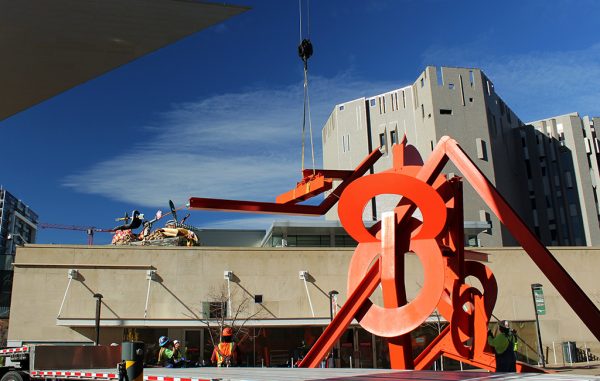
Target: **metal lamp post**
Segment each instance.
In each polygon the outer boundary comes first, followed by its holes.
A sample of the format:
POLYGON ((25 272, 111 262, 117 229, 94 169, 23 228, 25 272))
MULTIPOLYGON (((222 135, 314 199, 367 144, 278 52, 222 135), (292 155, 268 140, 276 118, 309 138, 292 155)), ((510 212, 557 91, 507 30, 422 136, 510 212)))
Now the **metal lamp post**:
MULTIPOLYGON (((332 322, 334 315, 334 303, 337 303, 337 297, 340 293, 336 290, 330 290, 328 294, 329 298, 330 315, 330 319, 332 322)), ((337 343, 333 346, 332 353, 332 366, 335 367, 336 365, 337 354, 338 350, 337 347, 337 343)))
POLYGON ((334 303, 336 303, 339 292, 335 290, 331 290, 328 294, 329 295, 330 307, 330 320, 333 320, 334 314, 333 316, 334 303))
POLYGON ((99 345, 100 335, 100 325, 101 305, 101 301, 103 297, 103 295, 99 293, 96 293, 92 296, 97 299, 96 300, 96 305, 95 326, 95 332, 96 336, 95 343, 96 346, 99 345))

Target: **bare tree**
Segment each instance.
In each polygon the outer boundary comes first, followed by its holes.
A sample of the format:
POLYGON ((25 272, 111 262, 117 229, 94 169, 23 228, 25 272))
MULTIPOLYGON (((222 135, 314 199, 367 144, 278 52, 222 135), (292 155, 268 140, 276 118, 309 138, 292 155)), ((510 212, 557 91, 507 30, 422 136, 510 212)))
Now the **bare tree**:
POLYGON ((239 343, 249 337, 249 329, 245 327, 246 323, 250 320, 262 314, 262 307, 251 314, 250 305, 252 299, 246 295, 242 295, 236 290, 230 293, 225 285, 219 288, 211 290, 208 296, 209 300, 203 307, 203 318, 202 322, 206 325, 208 330, 211 344, 214 346, 218 345, 222 340, 222 333, 224 328, 228 327, 232 328, 234 341, 239 343))

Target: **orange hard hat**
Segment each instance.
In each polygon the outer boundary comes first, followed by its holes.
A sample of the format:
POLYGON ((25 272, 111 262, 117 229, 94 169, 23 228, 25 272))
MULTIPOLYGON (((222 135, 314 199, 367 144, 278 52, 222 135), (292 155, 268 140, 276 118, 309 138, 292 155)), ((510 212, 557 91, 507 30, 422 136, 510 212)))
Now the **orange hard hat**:
POLYGON ((222 332, 222 336, 232 336, 233 334, 233 332, 231 328, 229 327, 225 327, 222 332))

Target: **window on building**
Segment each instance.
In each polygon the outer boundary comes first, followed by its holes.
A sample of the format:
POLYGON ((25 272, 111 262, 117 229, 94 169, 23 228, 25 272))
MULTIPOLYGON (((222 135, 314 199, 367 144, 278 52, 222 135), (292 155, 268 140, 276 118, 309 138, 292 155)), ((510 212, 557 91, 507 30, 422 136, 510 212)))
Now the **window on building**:
POLYGON ((376 105, 376 100, 374 99, 370 99, 370 106, 373 107, 376 105))
POLYGON ((353 247, 357 246, 357 242, 351 237, 346 235, 336 235, 335 238, 335 246, 338 247, 353 247))
POLYGON ((387 148, 386 136, 385 133, 380 133, 379 136, 379 147, 382 148, 387 148))
MULTIPOLYGON (((475 86, 474 85, 475 80, 473 71, 471 70, 469 71, 470 83, 471 87, 475 86)), ((472 99, 471 97, 470 99, 472 99)))
POLYGON ((227 311, 228 305, 227 301, 222 301, 210 301, 202 303, 202 312, 205 318, 212 319, 219 319, 227 316, 227 311))
POLYGON ((453 90, 455 86, 454 83, 449 83, 448 86, 449 89, 452 90, 453 90))
POLYGON ((340 111, 343 111, 345 107, 344 105, 340 105, 339 108, 340 111))
POLYGON ((398 142, 397 138, 397 134, 395 130, 391 130, 393 131, 390 131, 390 140, 392 145, 397 144, 398 142))
POLYGON ((575 204, 571 203, 570 205, 569 203, 569 208, 570 216, 572 217, 576 217, 578 215, 577 206, 575 204))
POLYGON ((484 140, 480 138, 476 138, 476 144, 477 156, 479 159, 487 161, 488 157, 487 156, 487 150, 486 143, 484 140))
POLYGON ((440 114, 443 115, 452 115, 452 110, 450 109, 440 109, 440 114))
POLYGON ((568 189, 573 188, 572 178, 571 176, 571 172, 569 171, 567 171, 564 173, 565 183, 568 189))
POLYGON ((469 247, 479 247, 480 245, 477 235, 468 235, 466 240, 466 246, 469 247))
POLYGON ((421 77, 420 82, 421 87, 424 87, 424 78, 422 78, 421 77))
POLYGON ((586 153, 590 154, 592 151, 590 140, 591 139, 587 138, 588 137, 584 138, 585 145, 586 151, 586 153))

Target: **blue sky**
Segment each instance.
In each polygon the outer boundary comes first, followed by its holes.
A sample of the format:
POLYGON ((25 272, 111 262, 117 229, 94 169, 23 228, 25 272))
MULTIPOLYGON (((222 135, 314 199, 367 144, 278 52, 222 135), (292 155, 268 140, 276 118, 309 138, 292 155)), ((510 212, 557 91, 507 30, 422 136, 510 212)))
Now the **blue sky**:
MULTIPOLYGON (((115 227, 114 218, 136 208, 151 217, 158 209, 166 210, 169 199, 182 206, 190 196, 248 199, 270 201, 300 180, 302 101, 302 65, 295 50, 299 40, 298 0, 235 1, 229 3, 251 6, 251 10, 75 88, 0 123, 1 185, 38 212, 41 222, 102 227, 115 227)), ((524 122, 575 111, 583 115, 600 115, 600 34, 595 20, 600 16, 600 2, 591 0, 523 1, 451 1, 433 0, 357 1, 314 1, 310 1, 310 36, 316 51, 310 62, 310 91, 317 165, 321 167, 320 131, 334 104, 411 84, 427 65, 481 67, 492 80, 497 91, 524 122)), ((257 216, 191 211, 189 223, 202 227, 265 227, 280 216, 257 216)), ((85 233, 43 229, 38 232, 38 243, 86 243, 85 233)), ((95 243, 108 243, 111 235, 98 232, 95 243)))

